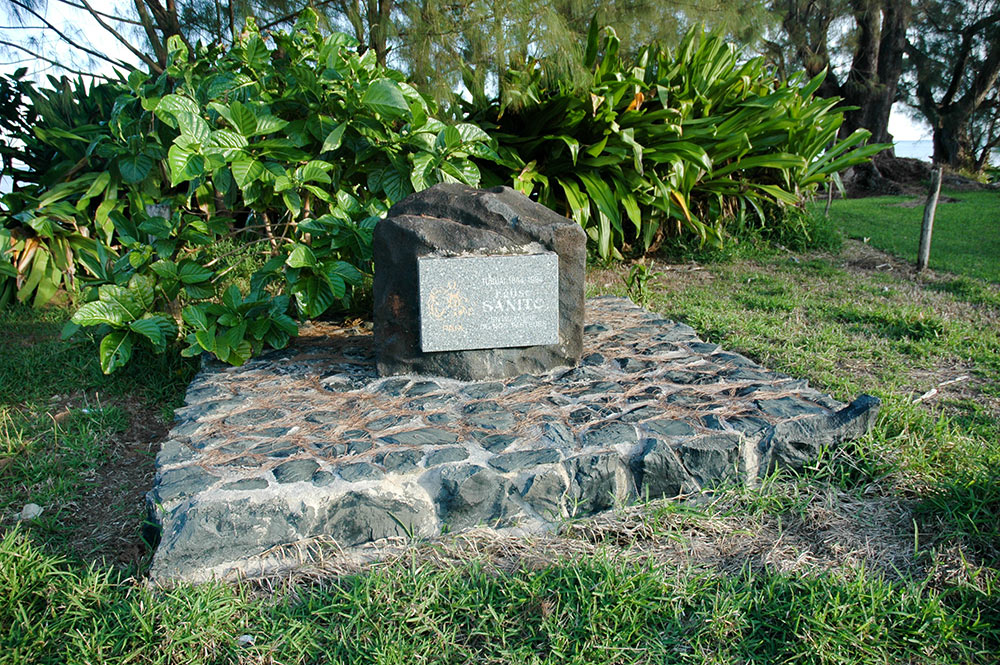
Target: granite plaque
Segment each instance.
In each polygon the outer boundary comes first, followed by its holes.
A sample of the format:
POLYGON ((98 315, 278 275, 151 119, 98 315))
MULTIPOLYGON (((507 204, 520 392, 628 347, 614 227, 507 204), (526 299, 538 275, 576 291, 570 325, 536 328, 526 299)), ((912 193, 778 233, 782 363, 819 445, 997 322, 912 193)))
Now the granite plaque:
POLYGON ((418 263, 418 277, 420 312, 420 343, 422 351, 427 352, 549 345, 559 342, 559 291, 558 255, 553 252, 527 255, 503 255, 447 258, 419 258, 418 263))

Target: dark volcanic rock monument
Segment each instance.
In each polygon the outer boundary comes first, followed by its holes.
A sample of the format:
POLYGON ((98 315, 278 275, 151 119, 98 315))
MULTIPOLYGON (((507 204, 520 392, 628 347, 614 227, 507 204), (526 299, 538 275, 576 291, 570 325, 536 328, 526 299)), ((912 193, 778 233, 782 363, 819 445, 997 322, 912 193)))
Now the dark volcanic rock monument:
POLYGON ((158 456, 155 486, 149 495, 150 512, 163 533, 151 570, 156 581, 268 574, 303 563, 315 551, 361 561, 378 557, 386 546, 481 525, 518 534, 552 530, 567 518, 589 515, 632 500, 689 495, 723 484, 752 484, 777 467, 799 468, 823 448, 863 434, 873 424, 879 401, 864 394, 849 405, 699 338, 691 327, 659 317, 619 298, 583 299, 584 238, 580 228, 506 188, 485 192, 452 185, 435 187, 400 204, 375 230, 376 302, 374 330, 311 323, 288 349, 268 353, 237 369, 208 362, 188 389, 185 406, 158 456))
POLYGON ((378 370, 383 375, 419 373, 471 380, 512 377, 527 372, 543 372, 561 365, 575 365, 582 355, 586 235, 579 225, 505 186, 486 191, 457 184, 441 184, 411 196, 392 207, 387 218, 377 224, 372 244, 375 263, 374 304, 375 347, 378 370), (428 346, 428 326, 440 312, 438 329, 452 344, 450 348, 428 346), (541 340, 526 337, 541 333, 541 340), (551 336, 544 337, 547 322, 551 336), (550 303, 538 302, 550 295, 550 303))

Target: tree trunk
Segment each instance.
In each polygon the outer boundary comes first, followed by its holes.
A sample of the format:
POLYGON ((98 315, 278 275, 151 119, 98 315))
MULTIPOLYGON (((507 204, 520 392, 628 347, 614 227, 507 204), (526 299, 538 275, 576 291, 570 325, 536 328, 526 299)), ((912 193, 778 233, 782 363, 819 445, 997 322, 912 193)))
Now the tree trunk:
POLYGON ((841 91, 846 104, 860 108, 846 113, 843 134, 849 134, 857 129, 866 129, 872 133, 870 143, 892 143, 888 130, 888 121, 891 109, 896 97, 898 84, 902 71, 906 43, 905 34, 910 21, 911 12, 909 0, 851 0, 852 7, 859 30, 858 41, 851 70, 841 91))
POLYGON ((968 139, 966 134, 968 117, 964 114, 953 111, 952 112, 939 114, 938 123, 933 129, 933 162, 940 164, 945 164, 952 168, 968 168, 974 166, 974 155, 971 154, 968 139))
POLYGON ((996 28, 1000 22, 1000 12, 995 12, 964 26, 960 33, 961 38, 953 56, 950 69, 942 80, 936 75, 934 54, 917 47, 923 43, 907 43, 906 48, 916 74, 917 82, 915 94, 919 108, 933 129, 934 162, 954 168, 976 168, 976 159, 969 131, 969 124, 974 114, 984 103, 1000 77, 1000 31, 996 28), (970 60, 979 48, 985 49, 985 58, 974 66, 970 60), (947 86, 940 99, 935 99, 935 91, 947 86), (975 46, 979 36, 985 37, 982 46, 975 46))

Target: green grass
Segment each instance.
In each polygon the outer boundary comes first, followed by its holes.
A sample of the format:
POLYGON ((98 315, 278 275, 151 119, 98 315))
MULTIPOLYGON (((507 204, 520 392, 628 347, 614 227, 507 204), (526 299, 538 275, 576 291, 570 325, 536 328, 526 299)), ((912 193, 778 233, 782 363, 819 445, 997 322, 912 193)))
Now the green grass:
POLYGON ((52 395, 79 392, 95 392, 113 396, 136 395, 153 402, 166 402, 178 398, 191 376, 192 363, 171 355, 156 356, 140 345, 136 349, 136 361, 111 376, 102 375, 96 353, 99 341, 89 329, 82 329, 67 340, 61 339, 61 330, 72 312, 56 308, 34 311, 22 306, 0 310, 0 403, 31 403, 39 399, 49 399, 52 395), (157 381, 148 381, 148 377, 156 377, 157 381))
MULTIPOLYGON (((99 373, 93 339, 58 340, 64 312, 15 310, 0 315, 0 663, 537 663, 991 663, 1000 651, 1000 544, 996 516, 1000 510, 1000 334, 994 288, 971 276, 932 282, 845 268, 837 256, 772 254, 757 250, 691 270, 655 265, 633 281, 633 294, 654 309, 695 326, 700 335, 848 400, 865 391, 884 401, 873 433, 829 452, 800 474, 776 474, 756 488, 725 488, 706 504, 648 503, 601 518, 567 523, 559 537, 530 543, 450 540, 421 546, 400 559, 340 577, 317 575, 268 587, 213 584, 153 590, 142 581, 142 569, 82 555, 72 521, 101 473, 116 457, 123 432, 175 405, 194 368, 173 357, 140 357, 138 366, 109 378, 99 373), (17 525, 14 515, 29 500, 47 508, 39 520, 17 525), (937 397, 914 403, 913 398, 960 373, 970 378, 941 388, 937 397)), ((624 293, 627 267, 592 272, 590 293, 624 293)), ((137 520, 131 540, 141 544, 137 520)))
MULTIPOLYGON (((994 565, 998 563, 995 519, 987 509, 971 509, 978 502, 990 507, 995 503, 996 469, 1000 469, 1000 335, 996 322, 1000 309, 987 298, 966 296, 991 292, 982 282, 964 277, 961 289, 941 288, 939 282, 920 283, 885 274, 850 272, 827 259, 792 260, 781 254, 709 266, 711 279, 678 283, 670 272, 647 286, 646 305, 693 326, 705 339, 742 352, 766 366, 803 378, 845 402, 866 391, 884 401, 876 431, 854 446, 852 457, 839 457, 850 466, 826 468, 827 478, 845 490, 863 487, 889 474, 897 490, 924 496, 922 515, 944 516, 942 525, 994 565), (980 398, 949 397, 948 389, 927 404, 912 404, 913 400, 943 381, 968 375, 969 379, 955 386, 973 385, 980 398), (947 515, 950 498, 964 501, 959 513, 947 515)), ((591 287, 591 293, 626 294, 624 279, 611 278, 605 286, 591 287)))
POLYGON ((965 589, 943 593, 920 585, 892 582, 861 570, 845 575, 800 576, 745 568, 735 574, 693 570, 665 570, 599 555, 576 561, 557 561, 540 570, 500 573, 478 560, 455 567, 397 564, 320 586, 301 586, 295 594, 259 598, 246 587, 210 585, 159 592, 96 571, 73 571, 39 551, 19 532, 9 532, 0 544, 0 555, 7 565, 0 572, 0 661, 12 663, 160 662, 193 664, 223 662, 428 663, 596 663, 785 662, 848 663, 989 661, 1000 642, 981 617, 997 611, 995 593, 965 589), (243 635, 253 637, 253 645, 240 646, 243 635))
MULTIPOLYGON (((111 376, 102 374, 97 357, 98 341, 84 330, 69 340, 61 340, 61 330, 70 313, 60 309, 36 311, 19 307, 0 311, 0 431, 0 528, 10 525, 25 503, 36 503, 45 510, 32 524, 31 535, 55 553, 70 555, 94 548, 78 542, 81 513, 90 510, 89 518, 96 521, 139 513, 140 505, 87 506, 84 497, 99 487, 102 479, 98 471, 116 463, 132 467, 135 458, 117 459, 124 451, 114 444, 137 419, 154 421, 177 405, 196 365, 173 355, 157 356, 141 350, 134 364, 111 376)), ((151 454, 144 460, 146 468, 152 468, 151 454)))
MULTIPOLYGON (((958 200, 939 203, 934 222, 929 267, 937 271, 944 271, 1000 283, 1000 193, 992 191, 945 191, 941 194, 958 200)), ((924 206, 923 198, 903 197, 872 197, 834 201, 830 211, 831 219, 848 237, 868 240, 873 246, 916 264, 924 206), (917 206, 903 206, 917 201, 917 206)), ((813 206, 817 210, 824 204, 818 203, 813 206)))

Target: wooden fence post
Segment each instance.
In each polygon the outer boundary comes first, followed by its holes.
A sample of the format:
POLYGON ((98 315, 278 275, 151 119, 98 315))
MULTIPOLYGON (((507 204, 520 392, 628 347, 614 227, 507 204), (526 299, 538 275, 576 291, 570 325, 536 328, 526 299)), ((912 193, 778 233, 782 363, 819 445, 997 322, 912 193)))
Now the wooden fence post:
POLYGON ((933 224, 940 192, 942 176, 942 166, 938 165, 933 171, 931 186, 925 206, 921 231, 917 267, 918 273, 928 267, 933 224))

